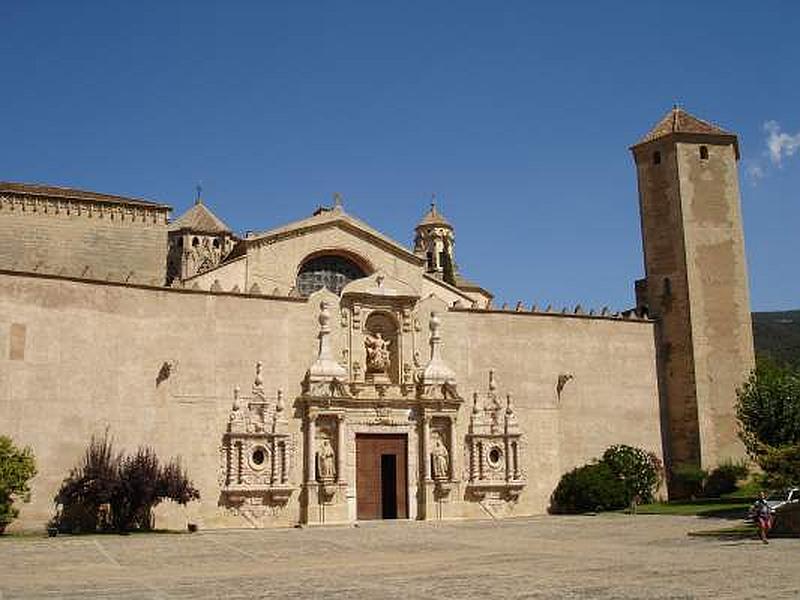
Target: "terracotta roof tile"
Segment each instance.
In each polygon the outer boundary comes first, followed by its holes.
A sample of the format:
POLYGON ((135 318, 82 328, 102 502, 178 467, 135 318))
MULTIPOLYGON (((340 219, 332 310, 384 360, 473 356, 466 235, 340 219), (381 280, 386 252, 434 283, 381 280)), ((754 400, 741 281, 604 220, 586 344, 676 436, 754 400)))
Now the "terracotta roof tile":
POLYGON ((715 125, 700 119, 688 113, 681 108, 675 106, 653 127, 651 131, 642 138, 636 145, 640 145, 671 134, 678 133, 717 135, 733 136, 733 134, 722 129, 715 125))

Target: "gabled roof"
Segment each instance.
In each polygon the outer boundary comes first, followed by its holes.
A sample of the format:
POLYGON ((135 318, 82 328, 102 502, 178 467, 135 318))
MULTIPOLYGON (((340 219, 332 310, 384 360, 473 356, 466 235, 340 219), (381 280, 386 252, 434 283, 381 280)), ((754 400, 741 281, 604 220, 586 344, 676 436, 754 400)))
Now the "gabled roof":
POLYGON ((416 227, 417 228, 434 225, 435 226, 447 227, 452 229, 452 226, 442 214, 438 212, 435 203, 431 202, 430 208, 416 227))
POLYGON ((639 146, 670 135, 682 134, 700 136, 704 135, 729 138, 734 143, 737 156, 739 156, 738 145, 735 134, 729 132, 711 123, 697 118, 676 105, 637 143, 633 147, 639 146))
POLYGON ((70 200, 78 200, 135 206, 146 208, 171 210, 170 206, 146 200, 76 189, 42 184, 33 184, 9 182, 0 182, 0 193, 5 193, 52 198, 60 198, 70 200))
POLYGON ((231 229, 198 199, 194 205, 187 211, 168 226, 169 231, 188 230, 193 232, 214 234, 225 233, 232 233, 231 229))
POLYGON ((419 292, 410 285, 405 282, 393 277, 389 276, 381 270, 369 276, 352 281, 345 286, 342 291, 342 297, 349 295, 362 295, 379 296, 389 298, 419 298, 419 292))
POLYGON ((369 239, 377 245, 415 264, 424 264, 424 260, 403 246, 356 218, 345 212, 342 206, 337 204, 332 208, 315 212, 314 216, 274 229, 254 234, 246 240, 249 245, 275 241, 309 231, 331 227, 340 227, 345 230, 356 232, 369 239))

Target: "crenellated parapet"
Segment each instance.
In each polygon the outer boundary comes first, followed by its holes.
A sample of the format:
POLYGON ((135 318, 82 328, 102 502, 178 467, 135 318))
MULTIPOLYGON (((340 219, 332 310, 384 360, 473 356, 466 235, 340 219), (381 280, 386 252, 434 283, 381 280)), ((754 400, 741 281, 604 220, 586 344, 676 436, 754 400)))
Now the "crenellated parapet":
POLYGON ((88 219, 103 219, 118 224, 145 225, 166 225, 171 208, 166 205, 139 203, 135 202, 127 203, 121 200, 107 201, 78 198, 58 198, 44 195, 22 194, 11 192, 0 192, 0 211, 55 218, 81 217, 88 219))

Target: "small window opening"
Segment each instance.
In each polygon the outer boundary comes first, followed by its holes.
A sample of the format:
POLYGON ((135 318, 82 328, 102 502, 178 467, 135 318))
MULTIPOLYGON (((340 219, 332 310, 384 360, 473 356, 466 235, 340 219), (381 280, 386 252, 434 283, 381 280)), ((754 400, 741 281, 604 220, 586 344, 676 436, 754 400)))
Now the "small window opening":
POLYGON ((501 450, 497 447, 493 447, 490 451, 488 456, 489 462, 492 466, 496 466, 500 463, 502 456, 501 450))
POLYGON ((661 155, 660 151, 655 151, 653 154, 653 164, 658 166, 661 162, 661 155))
POLYGON ((219 248, 220 244, 220 243, 219 239, 215 238, 213 242, 213 247, 215 248, 219 248))
POLYGON ((428 253, 427 251, 427 264, 428 270, 433 270, 434 268, 434 253, 429 251, 428 253))
POLYGON ((196 237, 195 236, 192 240, 192 246, 195 247, 199 245, 199 239, 196 237))
POLYGON ((260 465, 264 463, 266 458, 263 449, 259 448, 253 452, 252 456, 253 464, 260 465))
POLYGON ((699 151, 701 161, 702 160, 707 160, 709 157, 709 155, 707 146, 700 146, 699 151))

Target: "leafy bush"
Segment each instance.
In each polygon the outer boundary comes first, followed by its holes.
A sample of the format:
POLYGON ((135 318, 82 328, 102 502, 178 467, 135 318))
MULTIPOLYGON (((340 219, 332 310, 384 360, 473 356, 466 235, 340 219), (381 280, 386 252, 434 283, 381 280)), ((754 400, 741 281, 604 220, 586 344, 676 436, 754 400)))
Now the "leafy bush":
POLYGON ((121 455, 114 452, 112 445, 106 433, 102 439, 92 437, 80 464, 72 470, 61 486, 55 497, 55 503, 61 507, 60 513, 52 524, 65 532, 77 532, 111 529, 108 507, 112 499, 117 493, 119 485, 118 473, 121 455))
POLYGON ((623 481, 616 476, 608 464, 600 462, 585 465, 577 468, 563 475, 551 498, 551 512, 558 513, 576 513, 617 509, 627 505, 627 492, 623 481))
POLYGON ((728 494, 737 490, 737 482, 742 479, 746 478, 749 474, 749 470, 745 463, 737 463, 730 462, 721 464, 710 472, 705 480, 702 491, 704 496, 717 498, 724 494, 728 494))
POLYGON ((154 451, 147 447, 139 448, 134 455, 128 456, 115 452, 107 434, 101 439, 92 438, 80 465, 71 471, 54 499, 60 509, 52 524, 63 531, 74 532, 104 530, 113 528, 120 532, 135 529, 151 530, 153 524, 152 509, 164 499, 170 499, 183 505, 194 499, 199 499, 199 493, 194 487, 178 460, 174 459, 162 467, 154 451))
POLYGON ((779 448, 770 448, 758 457, 758 462, 764 472, 760 479, 763 487, 774 489, 796 486, 800 481, 800 444, 784 445, 779 448))
POLYGON ((638 497, 638 503, 650 503, 653 499, 653 495, 661 480, 662 467, 661 462, 655 454, 644 450, 626 445, 615 445, 610 447, 604 452, 601 462, 607 464, 616 477, 622 481, 626 491, 626 505, 638 497))
POLYGON ((30 489, 28 483, 36 474, 35 460, 31 449, 27 447, 20 449, 15 446, 10 438, 6 436, 0 436, 0 534, 4 531, 5 527, 17 517, 19 512, 13 505, 15 499, 21 499, 24 503, 30 500, 30 489))
POLYGON ((677 488, 680 496, 697 497, 702 495, 705 482, 708 476, 707 472, 696 465, 684 464, 679 464, 674 467, 672 471, 672 479, 673 483, 677 488))

